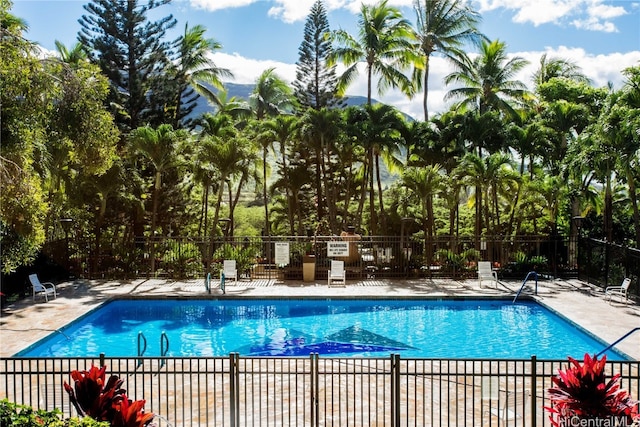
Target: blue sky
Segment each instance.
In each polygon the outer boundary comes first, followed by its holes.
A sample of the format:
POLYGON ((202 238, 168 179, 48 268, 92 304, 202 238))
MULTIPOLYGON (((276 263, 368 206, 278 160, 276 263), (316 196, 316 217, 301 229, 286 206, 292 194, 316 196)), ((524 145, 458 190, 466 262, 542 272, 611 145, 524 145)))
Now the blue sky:
MULTIPOLYGON (((580 65, 595 86, 605 86, 609 81, 619 88, 623 80, 620 70, 633 65, 640 65, 640 0, 472 0, 471 4, 482 14, 481 30, 491 39, 498 39, 506 43, 509 54, 527 59, 531 64, 517 77, 528 85, 542 54, 571 60, 580 65)), ((171 5, 159 8, 161 15, 173 14, 178 21, 174 36, 184 30, 185 24, 200 24, 207 28, 207 36, 221 42, 224 48, 213 57, 217 65, 232 70, 236 83, 251 83, 267 67, 275 67, 278 74, 289 81, 295 79, 295 64, 307 14, 314 0, 174 0, 171 5)), ((38 43, 45 49, 53 50, 56 39, 71 47, 75 43, 85 0, 14 0, 13 14, 26 20, 29 27, 26 37, 38 43)), ((355 34, 361 0, 325 0, 331 30, 341 28, 355 34)), ((437 57, 432 61, 429 107, 433 112, 442 111, 448 106, 443 99, 448 89, 441 80, 452 70, 445 61, 437 57)), ((410 100, 394 90, 375 97, 415 117, 421 117, 421 97, 410 100)), ((416 22, 411 5, 414 0, 389 0, 389 4, 399 7, 409 21, 416 22)), ((348 89, 348 94, 365 95, 366 82, 363 76, 348 89)))

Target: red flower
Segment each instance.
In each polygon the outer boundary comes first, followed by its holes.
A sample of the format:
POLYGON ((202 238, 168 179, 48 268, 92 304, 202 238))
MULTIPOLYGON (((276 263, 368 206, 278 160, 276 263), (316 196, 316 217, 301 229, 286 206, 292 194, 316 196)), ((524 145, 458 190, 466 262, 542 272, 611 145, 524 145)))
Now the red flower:
POLYGON ((604 371, 606 364, 606 356, 599 360, 595 355, 592 359, 588 354, 585 354, 583 364, 569 357, 570 366, 567 370, 559 372, 557 377, 551 379, 556 386, 548 390, 552 403, 552 407, 544 408, 549 412, 552 425, 558 427, 562 424, 561 420, 566 420, 576 417, 580 419, 598 419, 603 420, 608 419, 625 420, 630 426, 635 419, 639 419, 638 408, 639 403, 631 398, 627 391, 620 389, 619 382, 620 374, 615 375, 607 381, 604 371))
POLYGON ((145 413, 144 408, 145 400, 132 401, 128 399, 124 399, 113 405, 117 412, 115 417, 111 422, 112 427, 143 427, 148 425, 154 418, 154 413, 145 413))
POLYGON ((99 421, 109 421, 113 426, 124 427, 135 427, 146 426, 154 417, 154 413, 145 414, 143 408, 145 400, 131 402, 126 395, 126 391, 120 386, 124 383, 117 375, 111 375, 105 384, 105 377, 106 367, 96 368, 93 364, 89 371, 71 371, 71 377, 75 382, 75 389, 65 382, 64 387, 68 394, 73 405, 81 416, 89 416, 99 421))

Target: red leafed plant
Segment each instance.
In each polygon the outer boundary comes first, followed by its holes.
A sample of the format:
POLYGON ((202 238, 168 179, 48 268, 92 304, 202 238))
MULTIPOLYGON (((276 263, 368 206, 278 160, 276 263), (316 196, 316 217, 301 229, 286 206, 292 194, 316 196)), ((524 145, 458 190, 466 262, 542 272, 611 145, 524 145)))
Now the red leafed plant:
POLYGON ((619 388, 620 373, 615 375, 607 381, 604 371, 606 364, 606 355, 598 361, 597 356, 591 357, 585 353, 583 364, 572 358, 568 358, 571 365, 565 371, 560 370, 557 377, 551 378, 555 386, 548 390, 553 407, 544 408, 549 412, 552 425, 558 427, 573 425, 569 420, 573 422, 577 419, 586 420, 616 421, 622 425, 632 425, 635 420, 640 420, 638 411, 639 403, 631 398, 627 391, 619 388))
POLYGON ((142 400, 133 402, 127 398, 126 391, 121 386, 124 382, 117 376, 112 374, 105 383, 106 373, 106 365, 99 368, 92 365, 89 371, 71 371, 71 378, 75 381, 74 388, 65 382, 64 387, 70 397, 71 402, 81 416, 88 416, 99 421, 107 421, 116 427, 143 427, 148 425, 155 416, 151 413, 145 413, 143 408, 146 401, 142 400))

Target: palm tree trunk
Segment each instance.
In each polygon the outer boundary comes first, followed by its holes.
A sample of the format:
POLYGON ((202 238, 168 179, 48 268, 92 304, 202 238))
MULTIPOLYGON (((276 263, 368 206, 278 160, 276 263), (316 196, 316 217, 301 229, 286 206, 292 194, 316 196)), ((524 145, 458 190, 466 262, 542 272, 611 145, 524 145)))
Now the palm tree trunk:
POLYGON ((364 203, 366 199, 366 194, 368 183, 369 166, 368 166, 366 160, 363 164, 364 171, 363 172, 363 179, 361 185, 359 203, 357 212, 356 217, 357 224, 357 228, 360 228, 362 224, 362 219, 364 208, 364 203))
MULTIPOLYGON (((288 183, 289 181, 286 151, 286 146, 284 142, 281 143, 282 167, 282 172, 284 180, 288 183)), ((288 219, 290 230, 290 234, 293 235, 295 234, 294 214, 294 207, 292 203, 287 203, 287 209, 288 219)), ((287 184, 285 187, 285 192, 288 200, 293 200, 293 195, 290 188, 287 184)))
POLYGON ((426 56, 425 62, 424 77, 423 83, 424 87, 423 96, 423 100, 424 122, 428 122, 429 117, 428 108, 428 92, 429 86, 428 82, 429 72, 429 67, 430 63, 429 60, 429 56, 426 56))
POLYGON ((381 184, 381 180, 379 162, 379 155, 376 155, 375 158, 376 172, 376 176, 378 191, 379 206, 380 214, 380 221, 382 230, 386 232, 386 214, 384 208, 383 196, 383 192, 381 184))
POLYGON ((371 149, 368 156, 370 165, 369 178, 369 191, 370 225, 370 232, 372 236, 377 234, 377 220, 375 208, 374 180, 373 175, 373 153, 371 149))
POLYGON ((161 184, 161 176, 160 172, 156 172, 153 194, 152 220, 151 227, 151 246, 150 250, 151 266, 151 274, 154 275, 155 273, 155 236, 156 232, 157 212, 159 204, 159 192, 161 184))
POLYGON ((636 193, 636 188, 634 178, 632 173, 631 168, 627 167, 626 170, 627 177, 627 181, 629 186, 629 197, 631 202, 633 215, 633 220, 636 233, 636 247, 640 247, 640 215, 636 193))
POLYGON ((267 147, 266 144, 263 148, 263 196, 265 216, 265 232, 268 239, 270 235, 269 210, 268 206, 267 193, 267 161, 266 163, 267 155, 267 147))

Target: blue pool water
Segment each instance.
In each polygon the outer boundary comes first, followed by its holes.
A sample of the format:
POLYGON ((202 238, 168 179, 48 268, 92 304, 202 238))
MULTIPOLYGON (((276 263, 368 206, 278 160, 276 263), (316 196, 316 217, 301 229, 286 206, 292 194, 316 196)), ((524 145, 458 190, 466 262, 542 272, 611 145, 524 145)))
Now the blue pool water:
MULTIPOLYGON (((580 359, 586 353, 595 354, 607 346, 537 303, 526 301, 513 304, 509 301, 481 300, 307 300, 289 299, 266 300, 117 300, 106 304, 19 354, 28 357, 94 357, 104 352, 107 356, 136 356, 139 331, 147 338, 146 356, 160 356, 161 334, 165 331, 169 342, 168 356, 225 356, 232 352, 247 356, 300 356, 315 353, 331 356, 385 357, 392 353, 407 357, 463 358, 528 358, 534 355, 543 359, 565 359, 570 356, 580 359)), ((611 351, 607 356, 611 360, 624 360, 623 356, 611 351)))

